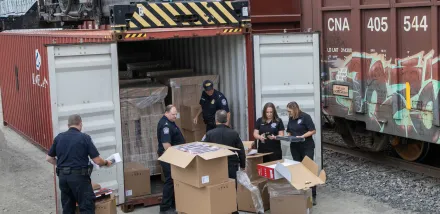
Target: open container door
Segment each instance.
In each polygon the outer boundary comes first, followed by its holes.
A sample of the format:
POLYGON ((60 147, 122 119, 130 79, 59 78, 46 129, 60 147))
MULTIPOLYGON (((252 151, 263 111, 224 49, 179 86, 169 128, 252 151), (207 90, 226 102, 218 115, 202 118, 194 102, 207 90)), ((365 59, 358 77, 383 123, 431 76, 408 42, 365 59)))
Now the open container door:
MULTIPOLYGON (((119 88, 117 56, 117 45, 114 43, 105 43, 102 44, 60 45, 47 47, 48 51, 49 76, 51 83, 50 91, 52 114, 53 130, 54 136, 67 130, 67 120, 69 115, 73 114, 77 114, 81 115, 83 122, 83 132, 90 135, 102 158, 106 158, 112 154, 119 153, 122 157, 122 144, 120 114, 119 88)), ((116 196, 118 205, 124 202, 124 189, 123 164, 117 164, 109 168, 103 167, 98 170, 94 169, 91 178, 93 182, 98 183, 104 188, 112 189, 116 196)), ((58 178, 56 175, 57 207, 57 213, 61 213, 62 209, 60 201, 61 196, 58 186, 58 178)))
MULTIPOLYGON (((253 36, 254 56, 255 84, 255 102, 256 118, 261 117, 263 106, 268 102, 272 102, 276 106, 278 114, 283 121, 285 127, 287 130, 288 119, 287 104, 292 101, 296 101, 302 110, 311 115, 316 128, 316 133, 313 137, 315 142, 315 149, 314 160, 322 169, 321 126, 321 89, 320 66, 320 43, 319 33, 282 33, 278 34, 262 34, 253 36)), ((282 142, 283 158, 293 159, 290 152, 290 142, 282 142)))

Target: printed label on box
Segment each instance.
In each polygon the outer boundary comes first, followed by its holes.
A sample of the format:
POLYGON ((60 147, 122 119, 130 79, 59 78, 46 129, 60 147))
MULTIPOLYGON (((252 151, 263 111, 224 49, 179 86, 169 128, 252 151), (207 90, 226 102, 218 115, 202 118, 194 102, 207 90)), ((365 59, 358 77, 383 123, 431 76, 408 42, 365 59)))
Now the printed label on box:
POLYGON ((210 183, 209 182, 209 176, 203 176, 202 179, 202 184, 210 183))
POLYGON ((131 196, 132 194, 132 190, 127 190, 126 192, 126 196, 131 196))

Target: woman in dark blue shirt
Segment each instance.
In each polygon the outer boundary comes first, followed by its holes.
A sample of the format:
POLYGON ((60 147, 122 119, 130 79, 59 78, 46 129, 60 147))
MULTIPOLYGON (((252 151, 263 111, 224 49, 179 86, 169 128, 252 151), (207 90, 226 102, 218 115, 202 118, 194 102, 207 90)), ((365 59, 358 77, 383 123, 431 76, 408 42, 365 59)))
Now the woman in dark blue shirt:
MULTIPOLYGON (((290 148, 293 160, 301 162, 304 158, 306 156, 313 160, 314 158, 314 154, 315 144, 312 136, 316 133, 315 126, 312 119, 310 115, 302 111, 301 110, 296 102, 291 102, 287 105, 287 109, 289 114, 289 120, 287 128, 287 136, 294 136, 298 137, 305 138, 304 142, 290 142, 290 148)), ((316 187, 312 187, 313 204, 316 205, 316 187)))
POLYGON ((275 136, 284 136, 284 125, 282 121, 278 116, 274 104, 269 102, 265 104, 263 108, 262 117, 258 118, 255 124, 254 134, 253 135, 255 139, 261 141, 258 145, 258 153, 267 153, 272 152, 272 154, 263 157, 263 162, 268 162, 282 159, 282 155, 281 144, 280 140, 275 140, 275 136))

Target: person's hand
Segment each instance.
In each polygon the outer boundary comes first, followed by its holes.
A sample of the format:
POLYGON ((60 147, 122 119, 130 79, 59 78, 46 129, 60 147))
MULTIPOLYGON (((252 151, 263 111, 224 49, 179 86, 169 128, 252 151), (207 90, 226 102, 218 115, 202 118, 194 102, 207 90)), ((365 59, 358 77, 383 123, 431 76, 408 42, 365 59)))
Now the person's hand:
POLYGON ((247 169, 245 168, 239 168, 243 171, 245 171, 247 169))
POLYGON ((264 143, 265 139, 264 135, 260 135, 260 136, 259 140, 264 143))
POLYGON ((193 119, 193 123, 196 124, 198 123, 198 118, 196 117, 193 119))
POLYGON ((107 160, 106 164, 107 162, 106 166, 109 167, 113 164, 113 162, 108 160, 107 160))
POLYGON ((268 138, 271 140, 275 140, 276 138, 277 137, 273 135, 269 135, 268 138))
POLYGON ((305 138, 303 134, 302 136, 295 136, 298 138, 305 138))

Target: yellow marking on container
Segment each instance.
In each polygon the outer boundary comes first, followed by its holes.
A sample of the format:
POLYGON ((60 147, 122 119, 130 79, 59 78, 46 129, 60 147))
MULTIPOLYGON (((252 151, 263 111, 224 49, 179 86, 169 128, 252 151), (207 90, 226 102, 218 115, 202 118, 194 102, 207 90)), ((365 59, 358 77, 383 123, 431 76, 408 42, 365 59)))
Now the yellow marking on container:
POLYGON ((133 16, 143 27, 151 27, 150 24, 148 24, 136 11, 133 16))
POLYGON ((226 22, 212 7, 208 7, 207 2, 201 2, 201 3, 215 18, 221 23, 226 23, 226 22))
POLYGON ((163 10, 155 4, 150 4, 150 5, 152 8, 153 9, 163 18, 164 18, 166 22, 168 22, 169 25, 173 25, 175 26, 177 25, 163 10))
MULTIPOLYGON (((176 16, 181 15, 168 3, 163 3, 162 6, 163 4, 166 9, 167 7, 167 10, 171 12, 172 15, 176 16)), ((189 23, 185 22, 181 23, 184 25, 189 25, 189 23)))
POLYGON ((130 21, 129 24, 130 28, 138 28, 138 26, 134 24, 134 23, 130 21))
POLYGON ((204 19, 208 24, 214 24, 214 22, 210 20, 207 16, 195 3, 191 2, 187 3, 204 19))
POLYGON ((220 11, 221 9, 221 11, 231 22, 236 23, 237 23, 237 21, 227 10, 220 2, 213 2, 220 11))
MULTIPOLYGON (((175 3, 185 14, 186 15, 195 15, 193 14, 181 3, 175 3)), ((196 25, 201 25, 203 24, 199 21, 195 22, 196 25)))
POLYGON ((226 1, 224 2, 228 5, 226 6, 230 6, 228 7, 232 10, 234 10, 234 9, 231 2, 230 1, 226 1))
POLYGON ((144 15, 145 15, 158 26, 163 26, 163 25, 151 12, 146 9, 146 7, 141 4, 138 4, 138 8, 141 7, 142 11, 143 9, 144 15))
POLYGON ((411 91, 410 87, 410 83, 408 82, 406 82, 406 108, 409 110, 411 110, 412 106, 411 105, 411 96, 410 91, 411 93, 410 89, 411 91))

